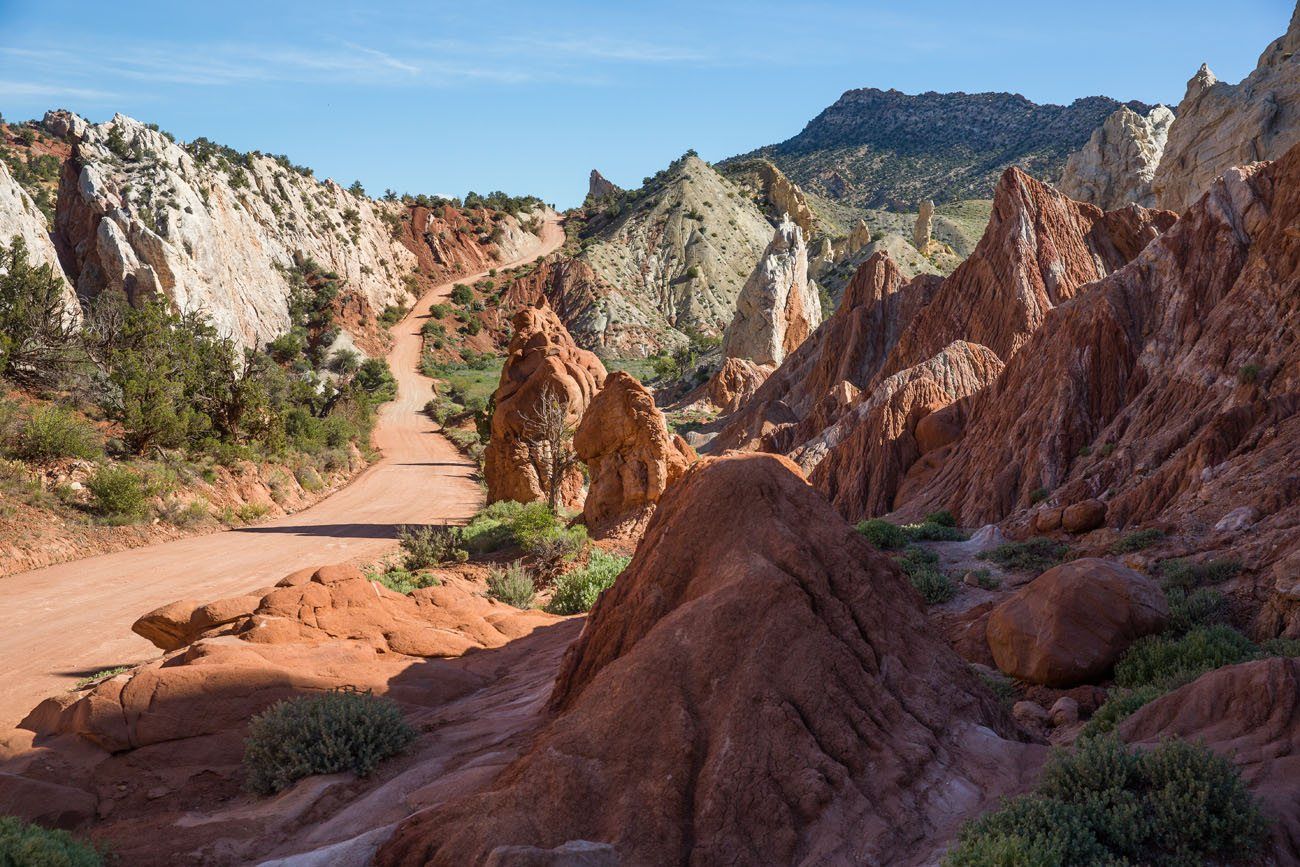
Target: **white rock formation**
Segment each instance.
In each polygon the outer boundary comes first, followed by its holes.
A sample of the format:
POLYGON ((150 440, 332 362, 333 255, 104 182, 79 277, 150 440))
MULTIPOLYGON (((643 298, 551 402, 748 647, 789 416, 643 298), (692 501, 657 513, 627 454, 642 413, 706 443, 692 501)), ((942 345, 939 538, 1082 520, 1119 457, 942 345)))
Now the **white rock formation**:
POLYGON ((1094 131, 1087 144, 1068 158, 1058 188, 1072 199, 1091 203, 1105 210, 1112 210, 1133 203, 1149 208, 1157 205, 1151 182, 1164 152, 1170 128, 1174 121, 1174 113, 1165 105, 1157 105, 1145 117, 1125 106, 1116 110, 1094 131))
POLYGON ((0 160, 0 246, 9 247, 17 237, 25 242, 30 263, 48 264, 66 285, 70 311, 78 310, 72 288, 63 277, 56 250, 50 238, 46 219, 30 197, 13 178, 5 164, 0 160))
POLYGON ((1177 117, 1170 130, 1164 153, 1152 182, 1159 206, 1180 212, 1199 197, 1213 180, 1231 167, 1280 157, 1300 140, 1300 12, 1298 5, 1285 35, 1274 41, 1260 56, 1256 70, 1237 85, 1220 82, 1205 64, 1189 82, 1187 92, 1177 109, 1177 117))
POLYGON ((768 246, 738 295, 736 313, 724 336, 723 349, 726 357, 748 359, 760 365, 779 365, 787 355, 800 345, 823 320, 817 288, 808 278, 808 249, 801 229, 787 218, 782 220, 768 246))

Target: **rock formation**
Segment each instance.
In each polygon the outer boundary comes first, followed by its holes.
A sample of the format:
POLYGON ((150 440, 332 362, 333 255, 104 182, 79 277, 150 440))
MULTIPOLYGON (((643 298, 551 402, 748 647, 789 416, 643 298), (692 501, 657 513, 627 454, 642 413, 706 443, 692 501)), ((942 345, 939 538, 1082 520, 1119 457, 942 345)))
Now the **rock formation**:
MULTIPOLYGON (((543 302, 539 306, 522 308, 513 316, 514 336, 510 343, 495 398, 490 437, 483 462, 489 502, 508 500, 527 502, 547 499, 555 466, 552 446, 557 445, 545 429, 553 422, 571 430, 576 427, 606 377, 605 368, 595 355, 578 347, 554 311, 543 302)), ((563 477, 557 482, 561 505, 574 506, 582 504, 582 473, 575 464, 562 467, 563 477)))
POLYGON ((1157 581, 1107 560, 1086 558, 1053 567, 995 607, 988 618, 987 641, 999 669, 1018 680, 1064 688, 1094 682, 1105 676, 1136 639, 1161 631, 1168 622, 1169 608, 1157 581))
POLYGON ((1210 185, 1213 180, 1232 167, 1280 157, 1300 141, 1300 57, 1295 56, 1300 44, 1300 7, 1296 8, 1286 33, 1267 47, 1260 57, 1256 69, 1238 85, 1220 82, 1204 64, 1189 82, 1185 96, 1177 108, 1177 119, 1170 129, 1164 155, 1154 175, 1153 186, 1160 207, 1181 211, 1194 202, 1210 185))
POLYGON ((770 160, 756 159, 728 163, 722 170, 725 177, 733 181, 759 201, 768 217, 776 223, 786 216, 799 226, 809 241, 820 234, 818 221, 802 190, 792 182, 770 160))
POLYGON ((587 197, 588 201, 596 202, 616 196, 622 192, 620 188, 608 180, 596 169, 592 169, 589 178, 589 187, 587 197))
POLYGON ((580 345, 608 357, 643 357, 688 344, 687 332, 719 336, 732 318, 740 289, 772 237, 772 227, 755 202, 742 194, 738 187, 696 156, 686 155, 649 180, 642 188, 605 208, 590 209, 582 235, 583 249, 574 257, 557 255, 544 275, 525 277, 526 286, 508 288, 508 295, 527 294, 530 300, 546 297, 580 345))
POLYGON ((725 356, 747 359, 759 365, 779 365, 789 353, 796 349, 821 322, 822 314, 816 286, 809 281, 807 247, 801 229, 786 218, 777 228, 771 241, 738 295, 736 312, 724 335, 723 350, 725 356))
POLYGON ((725 358, 717 372, 711 377, 704 387, 705 395, 710 402, 722 412, 731 413, 748 403, 758 389, 772 372, 774 367, 767 365, 758 365, 746 359, 736 358, 725 358))
POLYGON ((667 487, 678 479, 695 456, 693 450, 678 436, 669 434, 663 414, 655 405, 653 396, 631 375, 618 370, 608 376, 603 387, 591 401, 575 434, 573 444, 578 458, 587 465, 590 484, 583 508, 584 523, 595 536, 615 535, 634 536, 641 530, 667 487))
POLYGON ((1271 825, 1275 863, 1293 863, 1300 859, 1300 659, 1275 657, 1216 669, 1143 707, 1119 725, 1118 732, 1127 741, 1153 747, 1169 737, 1201 743, 1235 764, 1271 825))
POLYGON ((567 655, 550 700, 554 715, 521 758, 479 795, 428 810, 405 823, 375 859, 380 866, 491 863, 509 853, 530 853, 526 863, 556 863, 558 847, 612 845, 621 863, 788 864, 813 858, 823 862, 912 863, 936 860, 962 819, 991 806, 999 795, 1019 788, 1041 759, 1041 749, 1008 740, 1009 723, 971 671, 934 633, 904 577, 833 512, 788 462, 771 455, 740 455, 697 463, 666 493, 630 566, 596 604, 581 637, 567 655))
MULTIPOLYGON (((1117 528, 1154 522, 1191 531, 1212 551, 1216 546, 1261 575, 1297 545, 1291 528, 1300 518, 1295 471, 1300 424, 1290 371, 1299 363, 1291 336, 1300 328, 1295 224, 1300 218, 1300 148, 1272 164, 1230 170, 1167 232, 1151 243, 1129 266, 1088 287, 1069 304, 1052 311, 1011 360, 999 381, 974 403, 965 434, 945 466, 905 508, 906 515, 947 508, 971 526, 1016 516, 1016 527, 1029 523, 1026 508, 1046 492, 1048 505, 1062 506, 1097 497, 1106 504, 1106 523, 1117 528), (1207 538, 1204 531, 1245 505, 1260 516, 1247 531, 1234 522, 1207 538)), ((1297 600, 1277 599, 1269 631, 1297 628, 1297 600)))
POLYGON ((1158 105, 1144 116, 1125 106, 1119 108, 1096 129, 1086 145, 1067 159, 1058 189, 1071 199, 1096 205, 1106 211, 1133 204, 1152 209, 1157 205, 1152 181, 1163 154, 1174 114, 1167 106, 1158 105))
POLYGON ((932 241, 933 231, 934 204, 932 200, 927 199, 919 205, 917 217, 912 231, 912 243, 915 248, 924 255, 929 249, 932 241))
POLYGON ((918 432, 919 423, 936 412, 980 392, 993 383, 1004 368, 1000 359, 987 347, 956 340, 934 358, 886 378, 820 435, 792 451, 791 456, 802 466, 813 470, 810 481, 850 520, 889 513, 907 473, 922 455, 936 446, 933 436, 929 443, 918 432))
POLYGON ((8 248, 17 237, 22 239, 28 252, 28 259, 30 263, 49 265, 58 278, 67 286, 66 294, 69 311, 79 311, 73 289, 67 282, 59 263, 58 256, 50 237, 45 217, 37 207, 31 198, 13 178, 4 162, 0 160, 0 246, 8 248))

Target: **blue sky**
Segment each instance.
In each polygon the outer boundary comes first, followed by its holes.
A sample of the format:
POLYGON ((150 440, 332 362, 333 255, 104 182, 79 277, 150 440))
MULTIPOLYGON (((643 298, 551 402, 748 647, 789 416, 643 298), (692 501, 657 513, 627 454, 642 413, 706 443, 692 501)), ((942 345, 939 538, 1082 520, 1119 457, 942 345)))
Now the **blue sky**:
POLYGON ((359 178, 368 189, 460 194, 469 189, 535 193, 566 207, 580 201, 592 166, 622 185, 635 185, 690 147, 712 161, 789 137, 847 88, 873 86, 913 92, 1009 90, 1039 102, 1065 102, 1091 94, 1176 103, 1199 64, 1206 60, 1221 79, 1236 81, 1248 73, 1266 44, 1284 31, 1293 6, 1281 0, 1094 2, 836 2, 543 2, 281 2, 107 2, 0 0, 0 110, 8 119, 39 117, 48 107, 65 106, 98 121, 120 110, 188 139, 202 135, 240 149, 283 153, 345 183, 359 178))

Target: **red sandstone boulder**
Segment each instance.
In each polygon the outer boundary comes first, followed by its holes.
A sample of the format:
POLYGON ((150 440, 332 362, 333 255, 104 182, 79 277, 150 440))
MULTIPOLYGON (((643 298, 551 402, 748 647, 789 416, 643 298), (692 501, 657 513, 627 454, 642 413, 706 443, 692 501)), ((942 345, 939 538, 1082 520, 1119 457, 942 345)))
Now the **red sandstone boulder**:
POLYGON ((1271 658, 1217 669, 1144 706, 1118 726, 1119 735, 1129 742, 1153 746, 1167 738, 1180 738, 1201 743, 1235 763, 1266 816, 1273 820, 1274 864, 1300 863, 1300 658, 1271 658))
POLYGON ((726 358, 721 366, 704 387, 708 400, 721 411, 727 413, 735 412, 748 401, 772 372, 773 367, 769 365, 760 365, 747 359, 737 358, 726 358))
POLYGON ((587 465, 590 487, 583 506, 584 521, 594 535, 635 535, 644 524, 667 487, 678 479, 695 456, 693 450, 678 436, 669 434, 663 414, 656 406, 652 395, 631 375, 621 371, 611 374, 588 408, 574 436, 574 448, 579 458, 587 465))
POLYGON ((1168 605, 1156 581, 1110 561, 1086 557, 1048 570, 994 609, 988 619, 987 640, 999 670, 1020 680, 1062 688, 1097 680, 1105 675, 1128 647, 1139 637, 1160 631, 1169 619, 1168 605))
POLYGON ((142 616, 132 624, 132 631, 148 640, 156 646, 165 651, 174 650, 187 644, 196 633, 190 628, 190 620, 200 603, 190 600, 180 600, 161 607, 142 616))
MULTIPOLYGON (((547 499, 552 468, 550 450, 541 432, 546 410, 558 406, 566 424, 576 426, 607 375, 601 361, 591 352, 578 347, 559 318, 542 300, 536 306, 523 308, 513 317, 514 331, 495 398, 491 435, 484 457, 484 472, 489 502, 508 500, 527 502, 547 499)), ((561 504, 575 507, 582 501, 582 476, 577 466, 570 466, 559 483, 561 504)))
POLYGON ((1061 516, 1061 527, 1068 532, 1077 534, 1091 531, 1104 525, 1106 514, 1106 504, 1100 500, 1092 498, 1064 507, 1061 516))
POLYGON ((614 846, 623 864, 919 863, 937 859, 963 819, 993 806, 999 796, 1025 785, 1041 758, 1041 749, 1004 739, 1012 730, 991 696, 931 627, 906 579, 828 506, 785 459, 765 455, 738 455, 695 463, 664 495, 631 565, 598 601, 578 642, 570 649, 550 700, 554 715, 526 752, 482 794, 433 808, 407 821, 377 855, 377 865, 443 865, 480 863, 513 846, 549 850, 575 840, 614 846))

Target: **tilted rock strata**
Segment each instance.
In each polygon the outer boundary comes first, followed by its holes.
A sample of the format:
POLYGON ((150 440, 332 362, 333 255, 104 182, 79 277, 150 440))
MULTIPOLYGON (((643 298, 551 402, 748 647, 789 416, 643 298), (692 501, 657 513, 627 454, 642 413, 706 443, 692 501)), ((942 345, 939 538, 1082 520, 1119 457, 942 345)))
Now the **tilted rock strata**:
POLYGON ((1067 160, 1058 189, 1071 199, 1096 205, 1106 211, 1132 204, 1154 209, 1157 202, 1151 183, 1163 155, 1174 114, 1168 107, 1159 104, 1144 116, 1125 106, 1118 109, 1094 132, 1086 145, 1067 160))
MULTIPOLYGON (((595 355, 578 347, 554 311, 544 304, 519 310, 513 318, 514 331, 495 396, 495 407, 491 423, 491 436, 484 457, 484 474, 490 503, 502 500, 529 502, 548 499, 552 463, 549 445, 540 439, 539 428, 548 401, 562 408, 567 426, 576 427, 607 376, 604 366, 595 355)), ((578 506, 582 500, 582 473, 577 466, 569 466, 559 484, 563 506, 578 506)))
POLYGON ((1260 57, 1256 69, 1238 85, 1220 82, 1204 64, 1188 83, 1186 94, 1177 109, 1177 119, 1170 128, 1164 154, 1154 176, 1153 185, 1159 206, 1180 212, 1194 202, 1226 169, 1255 162, 1280 158, 1300 141, 1300 57, 1295 56, 1300 44, 1300 6, 1296 8, 1286 34, 1270 44, 1260 57))
POLYGON ((822 314, 816 286, 808 279, 808 253, 802 230, 787 219, 776 230, 771 241, 738 296, 735 314, 724 335, 723 352, 726 357, 747 359, 759 365, 779 365, 789 353, 796 349, 821 322, 822 314))
POLYGON ((669 434, 663 414, 656 406, 652 395, 631 375, 618 370, 608 376, 604 385, 590 403, 574 436, 573 444, 578 458, 586 464, 590 485, 583 507, 583 520, 594 535, 633 535, 642 527, 666 489, 682 475, 695 456, 693 450, 678 436, 669 434))
POLYGON ((963 819, 992 806, 998 796, 1021 787, 1041 759, 1041 749, 1002 739, 1010 729, 992 697, 927 624, 918 600, 902 575, 832 511, 786 460, 769 455, 742 455, 696 463, 664 496, 631 565, 598 601, 579 641, 569 651, 550 700, 555 714, 524 755, 480 795, 435 808, 406 822, 376 858, 379 866, 480 863, 512 846, 548 850, 573 841, 612 844, 623 863, 785 864, 813 858, 827 862, 918 863, 936 859, 963 819))

